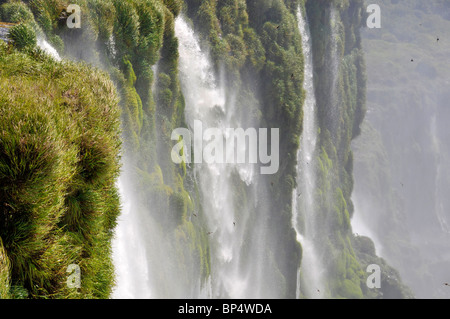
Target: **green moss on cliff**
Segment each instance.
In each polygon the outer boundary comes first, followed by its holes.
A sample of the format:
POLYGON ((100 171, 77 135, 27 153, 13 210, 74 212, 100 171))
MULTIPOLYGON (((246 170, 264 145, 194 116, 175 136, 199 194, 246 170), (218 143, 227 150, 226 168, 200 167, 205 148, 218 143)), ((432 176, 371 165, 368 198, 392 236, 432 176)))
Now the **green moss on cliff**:
MULTIPOLYGON (((400 298, 409 297, 410 293, 396 277, 382 290, 369 290, 366 284, 368 260, 361 251, 360 238, 352 234, 350 222, 354 210, 351 198, 353 190, 353 154, 351 148, 351 141, 361 133, 360 127, 366 112, 366 74, 359 29, 362 25, 365 9, 363 1, 329 1, 307 1, 306 6, 311 28, 314 55, 315 83, 320 130, 319 143, 321 150, 318 157, 318 195, 319 209, 317 213, 319 217, 318 221, 322 226, 320 230, 322 239, 320 245, 321 253, 325 256, 322 261, 331 272, 327 275, 329 296, 341 298, 386 298, 393 294, 400 298)), ((396 272, 373 252, 370 255, 370 261, 383 267, 383 272, 396 272)))
MULTIPOLYGON (((281 156, 280 171, 275 175, 265 180, 266 185, 270 185, 273 198, 271 202, 269 224, 279 225, 281 235, 267 244, 268 255, 272 261, 267 268, 270 274, 279 273, 281 284, 272 293, 287 297, 295 295, 295 279, 300 257, 300 249, 295 239, 295 234, 290 223, 292 192, 295 186, 296 165, 296 156, 301 132, 303 95, 302 85, 303 77, 303 55, 296 17, 299 2, 283 1, 248 1, 236 0, 218 1, 214 0, 202 1, 192 0, 186 2, 186 13, 192 20, 195 28, 203 41, 202 45, 210 51, 218 72, 224 66, 226 86, 231 94, 237 95, 237 116, 246 120, 245 125, 280 128, 280 152, 281 156)), ((233 184, 239 194, 244 194, 241 183, 237 182, 233 184)), ((245 204, 237 208, 238 212, 248 209, 245 204)))
MULTIPOLYGON (((329 297, 356 298, 372 296, 365 288, 364 257, 353 247, 362 248, 351 233, 350 220, 354 210, 351 198, 353 187, 353 157, 349 144, 360 132, 359 128, 365 114, 365 69, 359 34, 364 9, 362 0, 295 0, 186 0, 184 7, 181 0, 73 0, 82 7, 83 29, 66 28, 65 0, 32 0, 28 6, 19 2, 9 2, 1 7, 0 13, 12 22, 26 22, 37 31, 43 30, 50 42, 68 57, 102 67, 109 73, 116 86, 120 101, 124 149, 130 171, 133 190, 141 204, 139 209, 151 216, 178 262, 170 271, 184 274, 182 286, 193 286, 192 269, 204 280, 211 273, 209 245, 200 199, 192 168, 171 163, 170 152, 172 147, 171 132, 178 127, 185 127, 184 102, 178 78, 178 42, 174 30, 175 17, 183 10, 192 21, 202 40, 202 46, 209 49, 217 71, 224 69, 226 86, 236 98, 236 117, 244 119, 243 125, 280 128, 280 170, 276 175, 268 177, 260 184, 269 188, 271 194, 269 224, 278 226, 279 236, 267 244, 265 254, 269 262, 265 271, 275 274, 277 284, 266 289, 281 297, 295 297, 297 269, 302 255, 291 224, 292 198, 296 177, 296 156, 302 131, 304 93, 303 88, 304 61, 296 14, 299 7, 308 17, 312 35, 316 92, 320 132, 317 159, 316 215, 322 227, 319 245, 330 276, 326 293, 329 297), (23 12, 18 18, 9 9, 16 6, 23 12), (191 219, 195 211, 200 218, 191 219)), ((89 68, 68 63, 58 64, 34 52, 35 59, 16 53, 8 53, 4 47, 3 73, 9 75, 22 74, 24 85, 16 90, 25 91, 28 84, 31 97, 42 100, 35 91, 44 92, 44 100, 53 106, 61 104, 81 114, 77 122, 67 114, 59 117, 39 106, 34 115, 16 113, 29 117, 38 137, 30 137, 30 147, 21 148, 21 140, 9 136, 11 143, 9 157, 16 156, 12 151, 23 151, 25 161, 46 172, 38 188, 21 190, 18 186, 6 185, 6 192, 33 214, 52 212, 34 227, 42 240, 26 248, 41 255, 17 254, 9 236, 3 243, 12 265, 12 284, 29 290, 32 296, 71 296, 104 297, 110 293, 112 267, 110 263, 108 243, 117 212, 117 193, 111 182, 117 172, 115 122, 98 123, 89 117, 102 120, 105 116, 95 106, 113 104, 111 95, 103 96, 102 89, 106 79, 100 76, 89 78, 89 68), (77 260, 86 276, 86 287, 77 292, 65 291, 58 279, 63 277, 62 265, 77 260), (79 85, 93 85, 96 101, 79 85), (40 190, 44 191, 40 201, 26 202, 25 195, 39 197, 40 190), (55 265, 50 258, 50 254, 64 256, 55 265), (62 250, 67 245, 74 248, 69 255, 62 250), (55 272, 57 280, 44 284, 55 272), (40 81, 44 78, 50 81, 47 88, 40 81), (31 258, 42 264, 29 266, 31 258), (50 182, 55 179, 62 180, 56 186, 50 182), (36 283, 45 290, 35 290, 36 283), (18 71, 18 60, 23 69, 18 71), (100 84, 91 82, 100 78, 100 84), (75 74, 79 67, 81 75, 75 74)), ((236 176, 233 189, 236 212, 249 210, 248 187, 236 176)), ((21 182, 31 174, 26 164, 12 162, 19 165, 8 172, 21 182)), ((5 109, 13 124, 18 121, 14 114, 5 109)), ((9 214, 19 208, 18 204, 5 209, 9 214)), ((245 240, 242 258, 250 244, 245 240)), ((264 207, 256 206, 252 214, 264 207)), ((10 90, 2 94, 17 94, 10 90)))

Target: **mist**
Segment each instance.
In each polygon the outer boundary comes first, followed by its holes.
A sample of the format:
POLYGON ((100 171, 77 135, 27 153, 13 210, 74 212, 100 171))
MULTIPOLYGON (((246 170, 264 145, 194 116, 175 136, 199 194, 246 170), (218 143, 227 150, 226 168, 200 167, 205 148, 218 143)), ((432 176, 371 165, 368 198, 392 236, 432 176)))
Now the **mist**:
POLYGON ((354 228, 376 241, 377 252, 397 269, 405 283, 411 287, 418 298, 450 298, 450 290, 445 284, 450 280, 450 203, 448 195, 450 188, 449 144, 450 130, 448 125, 450 118, 449 98, 450 72, 450 3, 443 1, 370 1, 380 5, 382 25, 380 29, 366 29, 362 31, 362 41, 366 58, 367 72, 367 115, 362 127, 362 134, 353 144, 355 163, 354 169, 355 187, 353 197, 355 204, 354 228))

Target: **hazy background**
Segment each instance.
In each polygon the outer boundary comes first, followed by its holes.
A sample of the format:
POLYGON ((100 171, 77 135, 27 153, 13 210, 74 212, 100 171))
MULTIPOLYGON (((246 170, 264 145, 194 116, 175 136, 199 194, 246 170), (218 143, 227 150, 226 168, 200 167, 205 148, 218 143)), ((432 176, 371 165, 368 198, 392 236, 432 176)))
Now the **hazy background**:
POLYGON ((353 198, 355 206, 354 230, 363 232, 373 238, 378 254, 399 270, 403 280, 411 287, 418 298, 450 298, 450 287, 444 285, 450 281, 450 93, 450 0, 419 1, 415 0, 388 0, 378 1, 370 0, 367 4, 378 3, 381 8, 382 29, 365 29, 362 34, 367 66, 367 100, 368 112, 362 128, 362 135, 353 142, 355 165, 354 169, 355 187, 353 198))

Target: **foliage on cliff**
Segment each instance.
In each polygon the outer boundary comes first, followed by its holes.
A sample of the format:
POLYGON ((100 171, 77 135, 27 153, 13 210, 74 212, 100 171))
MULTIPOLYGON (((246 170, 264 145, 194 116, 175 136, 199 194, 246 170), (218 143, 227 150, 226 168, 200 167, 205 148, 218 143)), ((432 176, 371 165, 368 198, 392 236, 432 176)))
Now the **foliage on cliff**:
MULTIPOLYGON (((63 0, 31 0, 26 8, 32 12, 38 25, 44 32, 48 40, 62 55, 74 60, 85 61, 108 72, 116 86, 120 99, 123 146, 124 171, 129 174, 130 188, 139 203, 137 213, 144 219, 150 216, 157 222, 162 233, 166 233, 168 237, 165 242, 180 253, 174 258, 179 259, 176 272, 183 276, 181 285, 188 287, 193 284, 193 279, 184 268, 189 263, 201 273, 201 277, 206 278, 209 273, 209 249, 205 231, 201 219, 195 226, 188 218, 194 210, 200 209, 195 201, 195 184, 185 167, 173 165, 170 156, 172 147, 171 134, 174 128, 185 126, 184 121, 184 102, 180 89, 178 77, 178 43, 174 33, 174 18, 179 14, 182 2, 178 0, 77 0, 70 3, 80 5, 82 27, 69 29, 66 24, 69 14, 66 10, 68 3, 63 0)), ((164 276, 160 276, 160 280, 164 280, 164 276)))
POLYGON ((218 72, 224 67, 226 85, 231 94, 237 94, 237 110, 246 121, 245 125, 280 129, 280 169, 277 174, 266 178, 265 182, 273 196, 270 209, 269 224, 277 225, 279 236, 266 245, 268 259, 273 258, 269 272, 280 274, 279 285, 269 288, 274 294, 286 297, 295 296, 296 271, 300 260, 301 250, 295 239, 295 233, 291 226, 291 202, 292 192, 295 186, 296 166, 296 156, 301 132, 303 95, 303 58, 301 40, 296 15, 301 1, 253 1, 233 0, 221 1, 211 0, 203 1, 191 0, 187 2, 186 12, 204 41, 204 47, 210 51, 218 72))
POLYGON ((400 298, 411 297, 410 291, 402 284, 397 272, 375 254, 374 250, 363 249, 369 244, 361 244, 371 240, 353 234, 350 223, 354 210, 351 198, 353 190, 353 153, 351 149, 352 140, 361 134, 360 128, 366 112, 366 71, 360 33, 360 28, 364 27, 366 16, 366 8, 362 0, 350 1, 318 1, 307 1, 306 7, 311 29, 314 57, 315 83, 320 131, 317 159, 318 187, 316 195, 318 203, 317 212, 321 228, 320 245, 324 263, 329 273, 327 274, 329 295, 333 297, 352 298, 400 298), (370 263, 378 264, 382 270, 382 289, 368 289, 366 282, 368 275, 366 268, 370 263))
MULTIPOLYGON (((295 297, 297 269, 301 259, 301 251, 291 224, 292 195, 296 182, 296 157, 302 132, 303 106, 303 58, 301 41, 296 14, 299 8, 308 16, 313 40, 315 82, 320 132, 317 159, 318 187, 316 191, 317 215, 323 225, 320 244, 330 278, 326 293, 331 297, 353 298, 374 297, 365 287, 365 262, 377 257, 360 253, 363 245, 351 232, 350 219, 353 213, 351 197, 353 186, 353 157, 349 144, 360 132, 360 126, 365 114, 365 68, 359 32, 365 12, 362 0, 292 0, 185 0, 98 0, 75 0, 70 2, 81 5, 82 29, 67 29, 67 0, 33 0, 26 3, 8 1, 0 7, 1 18, 13 22, 21 22, 37 34, 44 33, 48 40, 62 54, 72 59, 86 61, 107 71, 114 82, 120 99, 122 129, 124 142, 124 157, 131 173, 132 190, 142 204, 140 214, 151 214, 165 234, 165 241, 177 252, 178 268, 172 270, 184 276, 180 285, 191 286, 195 283, 185 268, 192 264, 203 280, 210 274, 209 245, 202 217, 193 221, 187 216, 202 210, 196 183, 193 178, 192 168, 173 164, 170 158, 172 143, 170 136, 174 128, 184 127, 184 102, 178 78, 178 42, 174 33, 174 20, 182 11, 189 17, 210 52, 218 73, 224 70, 226 87, 235 94, 239 117, 245 119, 244 126, 280 128, 280 169, 277 174, 266 178, 265 183, 273 197, 269 224, 277 225, 280 235, 264 248, 270 264, 267 271, 279 275, 277 286, 264 287, 283 297, 295 297)), ((74 211, 83 211, 83 203, 96 202, 97 192, 82 191, 76 183, 67 195, 67 206, 74 211)), ((245 206, 246 184, 236 178, 234 193, 241 195, 235 202, 237 208, 245 206)), ((86 295, 96 297, 109 295, 111 282, 108 278, 98 281, 104 285, 86 295)), ((79 175, 85 178, 100 178, 87 158, 84 165, 91 169, 79 175)), ((56 209, 54 219, 67 223, 67 229, 77 228, 76 218, 60 218, 56 209)), ((14 263, 2 264, 0 251, 0 281, 14 263)), ((79 140, 81 145, 101 146, 92 139, 79 140)), ((18 284, 35 293, 31 286, 19 280, 18 284)), ((67 99, 77 98, 78 93, 70 91, 67 99)), ((6 252, 10 255, 8 242, 2 237, 6 252)), ((107 250, 101 255, 102 261, 109 260, 107 250)), ((43 73, 53 76, 55 66, 43 73)), ((47 191, 61 192, 60 185, 47 191)), ((31 70, 45 67, 37 63, 31 70)))
POLYGON ((112 234, 119 211, 119 200, 115 184, 119 169, 120 132, 119 127, 119 109, 115 87, 106 74, 82 64, 68 62, 58 63, 38 50, 23 54, 0 42, 0 111, 2 119, 0 126, 0 239, 0 284, 2 297, 23 298, 107 298, 113 286, 114 273, 110 256, 112 234), (77 264, 81 269, 83 284, 80 289, 72 289, 67 286, 67 267, 71 264, 77 264))

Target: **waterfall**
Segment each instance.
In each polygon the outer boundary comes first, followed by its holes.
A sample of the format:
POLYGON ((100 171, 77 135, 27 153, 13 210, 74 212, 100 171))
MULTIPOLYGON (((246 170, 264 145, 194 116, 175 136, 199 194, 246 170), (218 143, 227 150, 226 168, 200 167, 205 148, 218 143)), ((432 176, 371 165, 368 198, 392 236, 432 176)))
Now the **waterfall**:
MULTIPOLYGON (((267 209, 256 209, 258 197, 263 199, 258 201, 258 204, 270 197, 263 194, 264 187, 255 173, 253 164, 239 164, 203 163, 195 164, 194 173, 200 189, 201 204, 207 223, 207 230, 211 248, 211 259, 210 298, 245 298, 276 297, 276 290, 269 291, 265 287, 273 278, 264 271, 265 263, 265 241, 271 239, 267 234, 267 209), (244 185, 249 197, 242 206, 236 207, 236 201, 240 194, 236 189, 238 184, 244 185)), ((231 89, 225 87, 224 72, 216 73, 206 50, 202 48, 200 42, 195 33, 184 17, 180 16, 175 21, 175 33, 179 41, 179 69, 181 86, 186 103, 185 114, 187 126, 193 131, 195 121, 200 121, 203 129, 216 128, 221 132, 219 139, 227 140, 228 128, 240 128, 245 125, 237 112, 236 98, 231 89)), ((246 152, 246 149, 238 149, 237 152, 246 152)))
POLYGON ((112 297, 119 299, 142 299, 151 298, 155 299, 172 298, 203 298, 207 296, 200 289, 200 279, 196 278, 191 279, 195 284, 186 287, 184 279, 192 274, 191 264, 184 267, 185 273, 180 272, 176 253, 172 244, 173 238, 171 234, 164 231, 152 215, 152 208, 151 203, 141 204, 135 195, 136 187, 130 173, 134 169, 130 165, 130 160, 125 158, 118 186, 122 201, 122 210, 117 222, 116 235, 113 241, 113 258, 116 270, 116 284, 112 297))
POLYGON ((326 51, 328 51, 327 56, 328 61, 326 63, 330 77, 329 84, 329 104, 326 111, 329 122, 330 120, 329 129, 331 134, 335 136, 339 130, 340 123, 341 102, 340 91, 338 86, 340 65, 339 40, 339 28, 341 27, 339 17, 339 13, 334 4, 330 3, 330 44, 326 51))
MULTIPOLYGON (((177 271, 175 252, 171 243, 173 239, 161 229, 151 216, 152 207, 144 207, 135 201, 133 187, 129 174, 132 170, 125 159, 119 187, 123 199, 122 212, 118 220, 117 235, 113 243, 113 249, 118 283, 112 297, 118 298, 280 298, 285 293, 277 264, 269 247, 280 234, 278 225, 269 225, 271 210, 270 180, 257 174, 257 165, 248 163, 202 163, 190 164, 199 192, 200 210, 195 213, 205 215, 191 218, 202 218, 210 247, 210 276, 205 280, 196 276, 200 275, 192 271, 192 281, 200 284, 188 287, 181 285, 181 277, 186 276, 177 271)), ((220 132, 220 138, 227 141, 228 128, 242 128, 258 124, 245 122, 242 110, 232 89, 226 86, 224 70, 216 72, 207 50, 201 46, 201 42, 185 17, 179 15, 175 21, 175 33, 179 43, 179 74, 181 87, 185 101, 185 116, 187 127, 195 133, 195 126, 201 123, 203 130, 216 127, 220 132)), ((308 176, 309 183, 297 191, 307 193, 309 214, 313 203, 314 171, 306 162, 312 161, 316 142, 315 105, 314 94, 308 94, 307 104, 312 108, 305 118, 308 133, 304 135, 302 144, 308 152, 299 154, 304 160, 305 166, 299 166, 299 170, 308 176)), ((305 86, 306 92, 313 92, 312 79, 312 63, 308 36, 305 35, 308 60, 307 76, 309 80, 305 86)), ((296 217, 294 223, 301 243, 308 249, 312 234, 310 230, 301 237, 296 217)), ((315 269, 314 253, 310 253, 310 266, 304 266, 305 271, 315 269)), ((240 146, 235 152, 247 152, 247 145, 240 146)), ((294 213, 299 216, 302 206, 294 213)), ((194 266, 186 264, 187 269, 194 266)))
POLYGON ((293 195, 293 206, 292 223, 297 235, 297 239, 302 246, 303 250, 301 265, 300 264, 297 282, 297 298, 300 298, 300 277, 305 286, 301 291, 309 298, 314 298, 321 297, 322 285, 322 266, 317 255, 317 248, 315 244, 316 230, 315 202, 314 198, 316 178, 315 173, 315 151, 317 139, 316 104, 313 76, 313 61, 309 27, 306 19, 299 8, 297 16, 299 29, 302 37, 302 45, 305 62, 304 75, 304 89, 306 93, 306 98, 304 104, 303 127, 303 131, 300 142, 300 147, 297 156, 298 161, 297 168, 298 175, 297 180, 298 186, 293 195), (303 229, 299 224, 300 218, 304 220, 303 229))
POLYGON ((115 262, 117 287, 113 294, 113 298, 125 299, 152 298, 149 280, 148 262, 143 235, 140 228, 140 219, 132 202, 133 194, 129 191, 130 187, 127 183, 126 175, 122 174, 118 182, 118 187, 122 201, 121 205, 122 207, 121 214, 118 220, 118 225, 115 238, 113 242, 113 259, 115 262))
MULTIPOLYGON (((236 226, 236 218, 233 203, 230 176, 234 167, 230 165, 213 163, 209 164, 204 163, 195 166, 195 176, 201 190, 202 204, 208 227, 207 231, 212 243, 211 261, 212 265, 212 297, 221 297, 225 296, 240 297, 240 293, 244 291, 245 281, 239 275, 236 262, 238 257, 235 244, 236 226)), ((193 30, 182 16, 176 19, 175 30, 179 43, 180 60, 179 64, 182 89, 186 102, 186 120, 189 126, 193 128, 195 119, 201 121, 203 128, 216 127, 222 129, 230 126, 230 110, 225 108, 229 107, 224 86, 219 86, 208 54, 201 49, 200 44, 193 30), (217 113, 225 115, 218 119, 217 113)))
POLYGON ((372 228, 369 221, 362 214, 362 212, 370 212, 373 208, 370 202, 364 201, 364 198, 356 188, 352 195, 352 200, 354 207, 354 214, 351 220, 351 225, 353 233, 357 236, 364 236, 370 238, 374 244, 375 250, 378 257, 387 258, 385 254, 381 239, 380 239, 378 234, 372 228))
POLYGON ((56 49, 48 43, 45 39, 41 38, 38 38, 37 41, 37 46, 56 60, 61 62, 61 58, 58 53, 56 49))
MULTIPOLYGON (((190 261, 184 260, 182 265, 178 265, 179 261, 173 235, 165 231, 151 215, 158 215, 148 203, 138 203, 135 197, 130 173, 133 169, 129 159, 125 159, 120 180, 119 187, 123 202, 113 246, 114 259, 116 266, 117 284, 112 298, 210 298, 214 296, 236 295, 240 288, 233 288, 234 284, 238 285, 239 281, 231 276, 221 276, 220 272, 212 275, 214 279, 208 277, 204 283, 190 261), (225 287, 219 289, 215 286, 225 287), (181 268, 186 273, 181 273, 181 268)), ((176 34, 179 40, 180 68, 180 78, 186 102, 186 121, 190 127, 195 120, 201 120, 205 127, 214 125, 215 116, 209 113, 219 108, 223 114, 225 110, 225 94, 224 89, 216 86, 216 81, 209 58, 201 49, 193 31, 183 18, 177 18, 175 26, 176 34)), ((204 233, 211 233, 208 238, 215 243, 214 249, 218 254, 210 258, 215 261, 215 269, 222 269, 221 265, 237 259, 233 244, 236 227, 232 224, 236 221, 231 205, 229 179, 229 168, 218 165, 205 165, 194 168, 194 173, 202 195, 202 206, 207 215, 208 228, 204 233)), ((158 63, 152 67, 155 77, 158 72, 158 63)), ((153 82, 152 91, 157 87, 153 82)))
MULTIPOLYGON (((44 38, 40 37, 38 37, 37 42, 37 46, 56 60, 61 62, 61 58, 58 53, 56 49, 47 42, 44 38)), ((0 25, 0 40, 2 40, 6 42, 9 42, 8 35, 10 26, 5 27, 0 25)))

